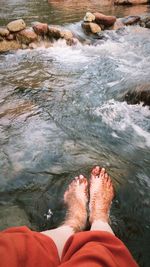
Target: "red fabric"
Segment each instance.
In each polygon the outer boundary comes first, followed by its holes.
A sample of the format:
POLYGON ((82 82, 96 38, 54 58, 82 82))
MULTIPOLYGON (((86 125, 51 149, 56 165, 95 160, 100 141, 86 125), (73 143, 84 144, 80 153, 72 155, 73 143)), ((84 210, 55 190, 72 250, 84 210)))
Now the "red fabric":
POLYGON ((17 227, 15 228, 11 228, 0 233, 0 266, 5 267, 54 267, 58 266, 65 267, 98 267, 136 267, 138 266, 125 246, 120 240, 113 235, 107 232, 99 231, 91 231, 78 233, 70 237, 66 243, 63 252, 62 258, 60 263, 58 254, 57 249, 53 241, 48 237, 40 233, 34 232, 30 230, 26 227, 17 227))
POLYGON ((63 267, 101 267, 138 267, 137 263, 136 263, 128 250, 122 242, 116 237, 112 234, 107 232, 101 231, 90 231, 78 233, 70 237, 66 244, 64 248, 60 266, 63 267))
POLYGON ((58 254, 57 249, 54 243, 51 239, 40 233, 34 232, 30 230, 26 227, 14 227, 0 233, 0 266, 5 267, 52 267, 50 266, 57 267, 60 263, 58 254))

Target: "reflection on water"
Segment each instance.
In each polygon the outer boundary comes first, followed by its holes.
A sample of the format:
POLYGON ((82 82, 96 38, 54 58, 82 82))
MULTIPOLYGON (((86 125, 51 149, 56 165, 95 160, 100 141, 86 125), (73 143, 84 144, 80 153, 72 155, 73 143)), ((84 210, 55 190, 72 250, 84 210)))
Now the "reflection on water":
MULTIPOLYGON (((73 47, 69 47, 62 41, 56 42, 53 47, 47 49, 41 48, 33 51, 29 50, 3 54, 0 55, 0 145, 0 218, 0 229, 10 226, 26 224, 34 229, 40 230, 59 225, 64 217, 65 212, 62 201, 65 188, 74 176, 81 173, 89 177, 91 168, 95 163, 106 167, 112 177, 116 190, 116 197, 111 210, 112 227, 117 234, 127 245, 142 267, 149 267, 150 219, 149 180, 150 138, 149 127, 150 109, 141 105, 128 105, 120 100, 120 95, 131 88, 150 83, 150 39, 149 30, 137 27, 127 27, 121 32, 107 32, 105 41, 101 40, 90 46, 77 44, 73 47), (49 209, 54 214, 49 217, 49 209)), ((5 22, 17 16, 24 17, 29 22, 35 19, 52 22, 54 17, 54 23, 62 23, 81 20, 87 6, 94 9, 100 6, 98 2, 84 1, 83 6, 76 4, 66 5, 66 1, 57 1, 41 2, 37 1, 37 5, 32 1, 10 1, 6 3, 2 1, 4 10, 1 21, 5 22)), ((114 14, 128 15, 132 8, 118 7, 112 8, 108 5, 100 8, 114 14)), ((83 34, 79 22, 75 23, 69 23, 68 27, 79 35, 83 34)), ((148 6, 141 6, 133 10, 138 13, 148 12, 148 6)))
POLYGON ((13 1, 9 0, 6 2, 5 0, 1 0, 0 3, 1 7, 0 12, 0 25, 5 25, 12 20, 18 18, 23 18, 29 24, 34 21, 38 21, 45 22, 53 24, 61 24, 75 22, 82 20, 83 16, 84 16, 86 11, 98 11, 102 12, 106 14, 115 15, 118 17, 121 17, 131 15, 142 14, 146 13, 150 11, 149 5, 131 6, 115 6, 112 4, 113 0, 105 0, 101 1, 95 0, 96 1, 87 0, 81 1, 73 0, 75 1, 67 0, 51 0, 47 1, 47 0, 43 1, 37 0, 35 5, 35 0, 27 0, 29 1, 21 0, 17 0, 13 1))

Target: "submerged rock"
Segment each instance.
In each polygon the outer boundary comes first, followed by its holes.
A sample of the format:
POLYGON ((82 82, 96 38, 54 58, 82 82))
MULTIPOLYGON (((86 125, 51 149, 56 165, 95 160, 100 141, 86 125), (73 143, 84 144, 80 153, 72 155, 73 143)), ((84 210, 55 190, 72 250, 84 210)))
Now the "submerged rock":
POLYGON ((5 37, 9 35, 9 30, 6 28, 0 27, 0 36, 5 37))
POLYGON ((33 28, 30 28, 23 30, 18 33, 17 35, 17 39, 23 44, 27 45, 31 43, 32 42, 37 41, 38 37, 36 33, 31 29, 33 28))
POLYGON ((95 21, 95 17, 94 14, 90 13, 92 12, 87 12, 84 18, 84 22, 91 22, 95 21))
POLYGON ((17 32, 22 30, 26 28, 26 25, 23 19, 18 19, 20 20, 11 21, 13 22, 8 23, 7 27, 10 32, 17 32))
POLYGON ((48 24, 46 23, 34 22, 32 25, 33 28, 36 34, 44 36, 45 35, 48 33, 48 24))
POLYGON ((125 94, 124 99, 128 104, 140 104, 142 102, 144 106, 146 105, 150 106, 150 84, 145 84, 147 85, 141 85, 139 86, 135 89, 129 91, 125 94))
POLYGON ((140 16, 130 16, 126 17, 122 19, 122 23, 127 26, 130 25, 136 24, 136 23, 140 22, 140 16))
POLYGON ((97 12, 95 13, 94 14, 95 18, 95 22, 99 25, 101 25, 101 24, 105 26, 106 27, 108 27, 112 26, 115 22, 116 21, 116 17, 114 16, 107 16, 101 13, 97 12))
POLYGON ((5 206, 1 206, 0 212, 0 216, 1 220, 0 221, 0 230, 7 229, 5 228, 17 226, 22 226, 27 225, 25 226, 31 227, 31 224, 25 211, 16 205, 12 206, 4 205, 5 206))
POLYGON ((101 28, 98 24, 91 22, 83 22, 82 25, 82 27, 87 34, 93 33, 94 34, 101 32, 101 28))

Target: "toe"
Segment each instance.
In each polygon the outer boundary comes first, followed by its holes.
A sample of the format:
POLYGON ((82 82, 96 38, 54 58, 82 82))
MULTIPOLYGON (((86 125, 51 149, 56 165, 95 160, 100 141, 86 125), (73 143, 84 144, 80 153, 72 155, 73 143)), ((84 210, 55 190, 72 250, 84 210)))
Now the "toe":
POLYGON ((109 184, 109 176, 106 172, 104 175, 104 179, 105 183, 109 184))
POLYGON ((84 175, 79 175, 79 183, 82 184, 82 183, 86 185, 88 184, 86 177, 82 176, 84 175))
POLYGON ((112 187, 112 181, 109 175, 108 177, 108 182, 107 183, 109 188, 112 187))
POLYGON ((98 176, 99 175, 101 170, 100 166, 95 166, 92 170, 91 175, 96 176, 98 176))
POLYGON ((104 180, 105 175, 106 171, 105 168, 102 168, 100 172, 99 177, 100 178, 104 180))

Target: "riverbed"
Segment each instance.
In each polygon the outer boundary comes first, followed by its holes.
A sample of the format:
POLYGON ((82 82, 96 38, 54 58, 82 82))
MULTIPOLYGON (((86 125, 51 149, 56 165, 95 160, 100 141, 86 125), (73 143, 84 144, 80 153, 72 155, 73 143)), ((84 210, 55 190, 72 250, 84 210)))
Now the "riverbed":
MULTIPOLYGON (((65 209, 63 205, 63 194, 67 186, 73 177, 81 173, 89 177, 92 166, 98 164, 105 167, 112 177, 116 192, 116 197, 111 208, 111 217, 112 227, 115 232, 126 244, 141 267, 149 267, 150 257, 149 251, 150 241, 150 200, 149 196, 150 184, 149 176, 150 170, 150 112, 149 107, 141 105, 130 105, 122 101, 122 95, 127 91, 142 85, 150 86, 150 30, 136 26, 131 26, 119 31, 106 31, 104 39, 98 39, 91 45, 78 43, 70 48, 63 40, 56 41, 53 47, 47 48, 43 47, 33 50, 22 50, 6 53, 0 55, 0 165, 0 228, 3 229, 10 226, 26 225, 35 230, 42 230, 58 226, 65 216, 65 209)), ((10 21, 17 18, 23 18, 29 26, 32 21, 38 21, 62 25, 82 37, 81 21, 87 9, 93 11, 97 10, 119 17, 136 14, 142 15, 150 13, 150 6, 126 7, 113 7, 109 4, 100 6, 99 1, 84 1, 84 4, 77 2, 73 4, 69 1, 41 1, 25 1, 21 0, 13 1, 7 1, 1 0, 0 24, 5 25, 10 21)))

